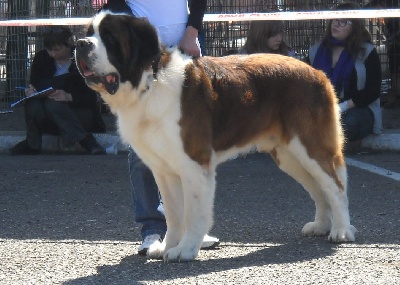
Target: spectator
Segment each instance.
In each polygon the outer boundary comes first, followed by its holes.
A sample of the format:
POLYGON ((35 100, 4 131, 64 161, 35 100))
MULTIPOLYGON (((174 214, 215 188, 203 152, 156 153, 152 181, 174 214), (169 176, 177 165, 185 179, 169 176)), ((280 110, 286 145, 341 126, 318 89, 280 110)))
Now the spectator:
MULTIPOLYGON (((384 18, 384 33, 386 37, 386 45, 389 64, 390 77, 391 81, 391 89, 388 98, 388 102, 383 106, 386 108, 391 108, 395 107, 397 99, 400 97, 400 18, 396 17, 391 18, 384 18)), ((368 3, 365 7, 369 8, 371 7, 378 8, 395 9, 399 9, 399 5, 398 0, 373 0, 368 3)))
MULTIPOLYGON (((348 142, 358 142, 363 138, 372 133, 380 134, 382 127, 381 111, 380 107, 381 67, 378 54, 374 46, 371 42, 371 37, 365 26, 364 19, 334 19, 328 21, 326 33, 322 40, 310 48, 308 59, 312 66, 325 72, 332 82, 338 97, 344 131, 348 142)), ((358 5, 350 3, 342 3, 337 6, 335 10, 355 10, 360 8, 358 5)))
MULTIPOLYGON (((190 15, 188 15, 188 6, 186 0, 161 1, 153 0, 126 0, 111 0, 104 9, 108 9, 115 12, 124 12, 139 17, 146 17, 157 29, 162 43, 166 46, 178 46, 185 53, 192 56, 200 56, 201 54, 199 43, 197 39, 198 34, 202 27, 202 21, 206 6, 206 0, 198 0, 190 2, 190 15)), ((143 241, 138 249, 138 253, 142 255, 147 254, 148 249, 152 244, 161 242, 166 233, 167 227, 165 218, 157 186, 151 170, 145 165, 131 148, 128 157, 134 210, 135 214, 135 222, 142 224, 141 233, 143 241)), ((205 235, 201 248, 212 248, 218 245, 219 241, 217 238, 205 235)))
POLYGON ((62 136, 64 146, 71 146, 77 142, 91 154, 103 154, 104 150, 96 141, 91 132, 105 132, 105 126, 97 104, 97 94, 88 87, 79 72, 75 64, 73 55, 74 47, 74 42, 71 30, 65 26, 53 26, 45 30, 43 41, 45 49, 38 52, 35 56, 32 63, 29 87, 25 91, 25 95, 29 96, 38 90, 42 90, 52 86, 55 91, 42 98, 32 98, 25 101, 25 117, 27 132, 26 140, 20 142, 9 150, 14 155, 25 154, 39 154, 42 146, 42 134, 47 133, 62 136))
POLYGON ((241 54, 264 53, 273 53, 291 56, 295 56, 294 50, 286 44, 283 40, 285 29, 283 21, 272 21, 264 20, 266 21, 259 20, 261 21, 251 21, 245 44, 239 52, 241 54))

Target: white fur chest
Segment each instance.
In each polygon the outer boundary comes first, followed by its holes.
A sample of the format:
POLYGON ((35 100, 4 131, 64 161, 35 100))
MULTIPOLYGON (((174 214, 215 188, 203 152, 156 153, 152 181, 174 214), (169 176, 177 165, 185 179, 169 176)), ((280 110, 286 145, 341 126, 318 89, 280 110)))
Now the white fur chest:
POLYGON ((126 143, 130 145, 143 161, 153 169, 160 169, 160 171, 167 171, 172 168, 177 171, 175 162, 178 156, 184 154, 183 145, 180 134, 181 104, 180 105, 181 95, 182 81, 175 78, 174 82, 170 82, 171 78, 165 79, 161 78, 153 84, 150 90, 139 96, 135 103, 125 107, 120 106, 115 112, 118 118, 118 126, 121 138, 126 143))

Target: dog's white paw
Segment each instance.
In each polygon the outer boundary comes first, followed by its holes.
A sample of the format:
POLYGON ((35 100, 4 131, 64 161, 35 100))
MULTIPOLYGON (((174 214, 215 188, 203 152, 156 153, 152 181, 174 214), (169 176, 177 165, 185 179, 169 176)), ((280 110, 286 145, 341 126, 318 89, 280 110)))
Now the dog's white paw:
POLYGON ((350 242, 355 241, 355 234, 356 230, 354 226, 350 225, 349 226, 348 228, 340 228, 332 229, 329 236, 328 237, 329 241, 337 243, 340 242, 350 242))
POLYGON ((330 230, 330 226, 319 222, 310 222, 306 224, 305 224, 302 230, 302 234, 305 236, 323 236, 328 234, 330 230))
POLYGON ((172 248, 165 252, 164 257, 164 261, 167 262, 180 262, 191 261, 195 259, 197 257, 199 250, 194 247, 187 248, 178 246, 173 248, 172 248))
POLYGON ((165 251, 165 243, 163 242, 154 242, 149 248, 147 252, 147 256, 152 259, 162 259, 165 251))

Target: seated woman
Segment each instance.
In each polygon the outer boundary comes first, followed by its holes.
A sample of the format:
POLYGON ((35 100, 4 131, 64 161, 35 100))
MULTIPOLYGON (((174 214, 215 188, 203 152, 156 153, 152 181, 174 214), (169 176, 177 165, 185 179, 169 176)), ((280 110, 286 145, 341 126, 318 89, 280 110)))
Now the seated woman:
MULTIPOLYGON (((363 19, 334 19, 328 21, 326 33, 322 40, 310 48, 308 61, 312 66, 325 72, 332 82, 338 97, 340 104, 339 104, 342 115, 342 123, 344 128, 345 136, 348 142, 357 142, 372 133, 380 134, 382 130, 382 118, 380 104, 380 99, 381 80, 382 74, 380 60, 377 52, 374 46, 371 42, 371 35, 367 30, 363 19)), ((358 5, 350 3, 345 3, 337 5, 336 10, 352 10, 361 9, 358 5)))
POLYGON ((53 87, 54 91, 38 98, 31 98, 25 101, 25 118, 27 131, 26 140, 20 142, 9 150, 13 155, 26 154, 39 154, 42 146, 42 134, 47 133, 57 135, 61 135, 64 146, 71 146, 78 142, 90 154, 105 154, 103 148, 99 145, 91 132, 105 132, 105 125, 97 105, 97 94, 86 85, 77 68, 73 58, 74 44, 72 31, 66 26, 54 26, 45 30, 43 41, 45 49, 40 51, 36 54, 32 63, 29 87, 25 91, 26 96, 49 87, 53 87))
POLYGON ((283 41, 283 37, 285 29, 283 21, 271 21, 267 20, 263 21, 262 20, 258 21, 251 21, 245 44, 239 52, 239 54, 266 53, 273 53, 291 56, 295 56, 294 50, 290 47, 283 41))

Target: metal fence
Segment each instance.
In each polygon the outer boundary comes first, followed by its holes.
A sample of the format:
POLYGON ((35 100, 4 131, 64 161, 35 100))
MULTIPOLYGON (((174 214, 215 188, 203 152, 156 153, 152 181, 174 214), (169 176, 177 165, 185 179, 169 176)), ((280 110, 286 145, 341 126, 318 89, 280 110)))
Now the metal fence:
MULTIPOLYGON (((26 85, 29 77, 30 65, 36 51, 43 48, 41 31, 44 27, 0 27, 0 113, 6 113, 10 108, 10 103, 19 99, 23 96, 22 91, 15 90, 15 86, 26 85)), ((83 17, 91 17, 102 5, 107 0, 0 0, 0 19, 24 19, 47 18, 83 17)), ((260 12, 272 10, 287 11, 301 11, 324 10, 330 9, 334 5, 344 1, 310 0, 299 0, 295 1, 285 0, 208 0, 207 13, 241 13, 260 12)), ((205 22, 203 31, 205 54, 212 56, 221 56, 241 48, 244 43, 249 25, 248 21, 241 22, 205 22)), ((307 54, 309 46, 321 38, 325 29, 326 20, 303 20, 299 21, 286 21, 286 31, 285 40, 295 51, 298 57, 302 58, 307 54)), ((382 68, 386 77, 388 72, 388 62, 386 54, 386 40, 382 28, 384 19, 367 19, 366 24, 373 36, 374 42, 381 56, 382 68)), ((71 26, 72 30, 78 38, 84 35, 84 26, 71 26)), ((362 6, 371 1, 356 1, 362 6)), ((394 4, 398 4, 399 0, 393 0, 394 4)))

